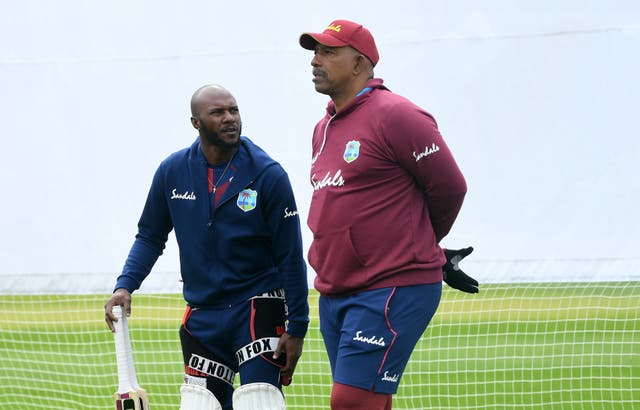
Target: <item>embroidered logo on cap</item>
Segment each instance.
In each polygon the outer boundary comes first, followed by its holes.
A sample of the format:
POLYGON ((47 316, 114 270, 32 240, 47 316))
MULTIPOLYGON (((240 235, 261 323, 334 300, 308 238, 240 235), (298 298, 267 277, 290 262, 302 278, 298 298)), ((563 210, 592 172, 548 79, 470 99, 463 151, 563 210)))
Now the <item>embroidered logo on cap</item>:
POLYGON ((331 30, 336 32, 340 32, 341 30, 341 25, 337 25, 331 24, 324 30, 331 30))
POLYGON ((352 140, 347 143, 345 151, 343 155, 344 160, 348 163, 350 163, 356 160, 359 156, 360 142, 355 140, 352 140))
POLYGON ((237 203, 236 201, 238 207, 245 212, 251 211, 251 210, 255 209, 257 201, 257 191, 249 189, 245 189, 238 194, 237 203))

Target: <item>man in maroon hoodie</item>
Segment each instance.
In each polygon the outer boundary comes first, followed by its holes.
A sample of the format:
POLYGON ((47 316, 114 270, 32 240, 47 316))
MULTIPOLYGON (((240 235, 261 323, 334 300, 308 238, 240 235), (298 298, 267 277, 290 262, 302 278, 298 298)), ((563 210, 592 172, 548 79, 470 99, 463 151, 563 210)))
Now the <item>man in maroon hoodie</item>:
POLYGON ((391 92, 372 72, 380 57, 373 37, 362 25, 346 20, 335 20, 321 33, 303 33, 299 40, 301 47, 315 51, 311 61, 315 90, 331 98, 324 116, 315 126, 312 143, 311 183, 314 189, 308 219, 313 238, 308 258, 317 275, 314 286, 320 293, 320 327, 329 357, 334 382, 331 397, 332 410, 352 409, 373 410, 391 409, 392 395, 397 392, 399 381, 413 349, 435 313, 440 301, 444 268, 444 280, 452 287, 471 293, 478 292, 478 283, 459 269, 458 262, 471 252, 472 248, 444 251, 438 244, 450 230, 462 205, 466 190, 465 180, 438 129, 434 117, 407 99, 391 92))

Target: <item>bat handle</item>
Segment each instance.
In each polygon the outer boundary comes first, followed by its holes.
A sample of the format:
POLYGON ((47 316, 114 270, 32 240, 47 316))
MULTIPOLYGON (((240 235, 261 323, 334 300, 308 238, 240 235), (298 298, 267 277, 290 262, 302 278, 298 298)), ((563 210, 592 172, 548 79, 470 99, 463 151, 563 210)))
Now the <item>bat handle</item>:
POLYGON ((130 378, 130 374, 127 351, 127 336, 128 330, 126 317, 123 313, 121 306, 117 305, 112 307, 112 314, 118 319, 114 324, 115 331, 114 335, 116 356, 118 375, 118 389, 119 393, 124 393, 133 390, 133 384, 130 378))

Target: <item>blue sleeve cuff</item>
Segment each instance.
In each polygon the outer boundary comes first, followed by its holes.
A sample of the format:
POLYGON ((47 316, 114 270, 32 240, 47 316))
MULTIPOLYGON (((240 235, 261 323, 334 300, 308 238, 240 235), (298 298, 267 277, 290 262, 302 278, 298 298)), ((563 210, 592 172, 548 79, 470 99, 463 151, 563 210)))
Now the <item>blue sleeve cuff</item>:
POLYGON ((308 328, 308 322, 295 321, 291 321, 287 323, 287 328, 286 330, 289 335, 296 337, 304 338, 307 332, 308 328))
POLYGON ((123 288, 127 290, 131 293, 139 288, 139 283, 135 280, 127 276, 123 275, 121 275, 117 280, 117 282, 113 290, 114 293, 118 288, 123 288))

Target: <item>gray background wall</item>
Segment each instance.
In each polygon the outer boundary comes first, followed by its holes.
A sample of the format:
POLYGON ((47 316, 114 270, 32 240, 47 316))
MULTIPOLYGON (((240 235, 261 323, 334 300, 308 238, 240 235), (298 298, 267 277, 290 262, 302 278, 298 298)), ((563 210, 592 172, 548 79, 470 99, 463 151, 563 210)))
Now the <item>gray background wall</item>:
MULTIPOLYGON (((0 19, 0 213, 0 293, 110 291, 135 235, 137 222, 155 167, 170 153, 190 144, 197 137, 189 122, 189 98, 194 90, 205 83, 221 83, 235 94, 240 106, 245 133, 279 160, 290 173, 302 219, 306 219, 311 190, 308 180, 311 129, 323 112, 328 97, 315 93, 311 82, 310 53, 297 45, 302 31, 322 31, 335 17, 360 21, 374 33, 382 58, 375 71, 393 91, 407 96, 433 114, 468 181, 469 191, 457 224, 442 245, 452 247, 472 245, 476 248, 463 267, 483 282, 558 280, 640 280, 640 187, 638 101, 640 94, 640 6, 635 1, 500 1, 442 0, 384 1, 266 2, 166 1, 1 1, 0 19)), ((177 249, 173 237, 142 290, 179 290, 177 249)), ((307 248, 312 238, 305 225, 304 238, 307 248)))

